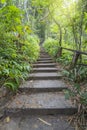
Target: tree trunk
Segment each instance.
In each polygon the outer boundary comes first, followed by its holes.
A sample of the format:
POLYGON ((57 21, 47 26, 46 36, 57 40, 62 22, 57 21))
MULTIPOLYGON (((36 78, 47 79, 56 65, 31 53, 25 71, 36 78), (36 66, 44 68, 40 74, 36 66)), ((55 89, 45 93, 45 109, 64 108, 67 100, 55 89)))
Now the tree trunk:
POLYGON ((57 57, 61 57, 62 53, 62 48, 61 46, 58 50, 57 57))
POLYGON ((73 56, 72 63, 71 61, 70 68, 74 68, 76 65, 81 54, 77 52, 75 52, 73 56))

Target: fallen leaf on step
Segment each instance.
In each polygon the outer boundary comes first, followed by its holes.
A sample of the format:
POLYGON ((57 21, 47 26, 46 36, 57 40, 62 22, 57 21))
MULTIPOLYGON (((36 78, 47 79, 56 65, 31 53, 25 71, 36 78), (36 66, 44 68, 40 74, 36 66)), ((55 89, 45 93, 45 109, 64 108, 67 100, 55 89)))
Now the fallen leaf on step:
POLYGON ((30 82, 33 82, 33 80, 30 80, 30 82))
POLYGON ((10 117, 6 117, 6 122, 9 123, 10 121, 10 117))
POLYGON ((22 103, 20 101, 16 101, 17 106, 18 105, 22 103))
POLYGON ((34 127, 35 128, 37 129, 38 127, 39 126, 35 124, 34 127))
POLYGON ((40 118, 38 118, 40 121, 47 125, 51 126, 51 124, 40 118))

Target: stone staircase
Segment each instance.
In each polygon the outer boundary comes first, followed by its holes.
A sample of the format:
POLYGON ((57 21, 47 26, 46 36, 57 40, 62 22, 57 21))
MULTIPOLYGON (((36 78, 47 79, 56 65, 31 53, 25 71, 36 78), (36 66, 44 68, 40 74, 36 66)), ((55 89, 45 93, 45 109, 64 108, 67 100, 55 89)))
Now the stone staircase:
POLYGON ((40 114, 45 115, 43 114, 48 115, 54 114, 54 115, 58 114, 63 115, 69 115, 74 114, 77 110, 75 106, 73 105, 71 101, 67 100, 66 100, 64 95, 63 90, 67 89, 67 87, 65 83, 63 82, 62 77, 61 70, 59 70, 56 66, 56 64, 50 56, 46 53, 45 53, 43 49, 41 49, 41 53, 40 57, 37 62, 33 64, 33 69, 26 82, 20 86, 19 91, 20 89, 21 93, 16 95, 10 102, 7 106, 6 109, 6 113, 7 115, 12 114, 18 115, 25 114, 23 115, 28 114, 32 115, 36 114, 38 115, 40 114))

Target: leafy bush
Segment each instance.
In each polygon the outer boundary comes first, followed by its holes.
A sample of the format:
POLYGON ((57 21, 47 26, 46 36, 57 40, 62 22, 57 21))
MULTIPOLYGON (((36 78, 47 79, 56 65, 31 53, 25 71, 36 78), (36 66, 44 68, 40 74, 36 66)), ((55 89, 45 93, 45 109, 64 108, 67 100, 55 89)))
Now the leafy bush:
POLYGON ((86 67, 77 65, 75 68, 68 70, 63 70, 63 72, 64 76, 65 76, 71 81, 79 83, 86 79, 87 77, 87 68, 86 67))
POLYGON ((39 54, 39 41, 37 37, 33 35, 31 35, 26 29, 25 31, 25 27, 22 23, 22 14, 20 9, 19 9, 15 6, 4 6, 0 11, 0 86, 5 86, 14 91, 16 91, 18 88, 22 80, 26 79, 27 76, 28 78, 28 74, 31 69, 31 62, 33 62, 38 58, 39 54))
POLYGON ((21 49, 22 49, 24 57, 26 57, 27 61, 28 59, 30 63, 36 61, 36 60, 39 56, 40 47, 39 46, 39 40, 37 36, 33 35, 26 34, 28 35, 26 35, 26 39, 24 43, 24 44, 21 49))
POLYGON ((57 62, 61 63, 64 67, 70 64, 72 59, 72 54, 69 52, 67 52, 67 53, 63 51, 63 53, 61 57, 57 57, 56 60, 57 62))
POLYGON ((46 40, 43 44, 44 49, 45 47, 46 52, 47 52, 53 57, 55 57, 58 51, 58 41, 51 38, 50 38, 46 39, 46 40))

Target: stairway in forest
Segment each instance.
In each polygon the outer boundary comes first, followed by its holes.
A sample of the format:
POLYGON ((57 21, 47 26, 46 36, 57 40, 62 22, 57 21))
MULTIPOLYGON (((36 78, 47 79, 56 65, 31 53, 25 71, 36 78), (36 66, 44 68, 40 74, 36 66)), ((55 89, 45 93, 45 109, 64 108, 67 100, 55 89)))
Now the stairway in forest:
POLYGON ((67 120, 68 116, 73 114, 77 111, 76 107, 72 105, 72 104, 69 100, 65 100, 65 96, 64 95, 63 90, 67 89, 67 86, 62 79, 61 69, 60 68, 58 69, 55 62, 53 60, 48 54, 44 52, 43 48, 41 48, 40 58, 39 58, 37 62, 33 64, 33 69, 31 73, 30 75, 29 73, 29 78, 22 84, 21 85, 19 89, 20 90, 18 94, 13 97, 9 103, 8 102, 5 111, 5 115, 7 115, 7 116, 2 124, 0 124, 0 130, 67 130, 75 130, 74 127, 69 124, 67 120))
POLYGON ((41 52, 40 57, 37 62, 33 64, 33 70, 29 76, 29 77, 25 83, 21 85, 19 89, 20 89, 21 93, 15 96, 7 106, 6 108, 6 112, 8 115, 11 114, 17 115, 26 114, 32 115, 37 114, 46 114, 44 115, 52 114, 69 115, 74 114, 76 111, 76 107, 68 100, 66 100, 63 91, 65 89, 67 89, 67 87, 65 83, 63 82, 62 77, 61 70, 58 70, 57 66, 56 68, 56 64, 53 60, 48 54, 44 52, 43 48, 41 48, 41 52))

